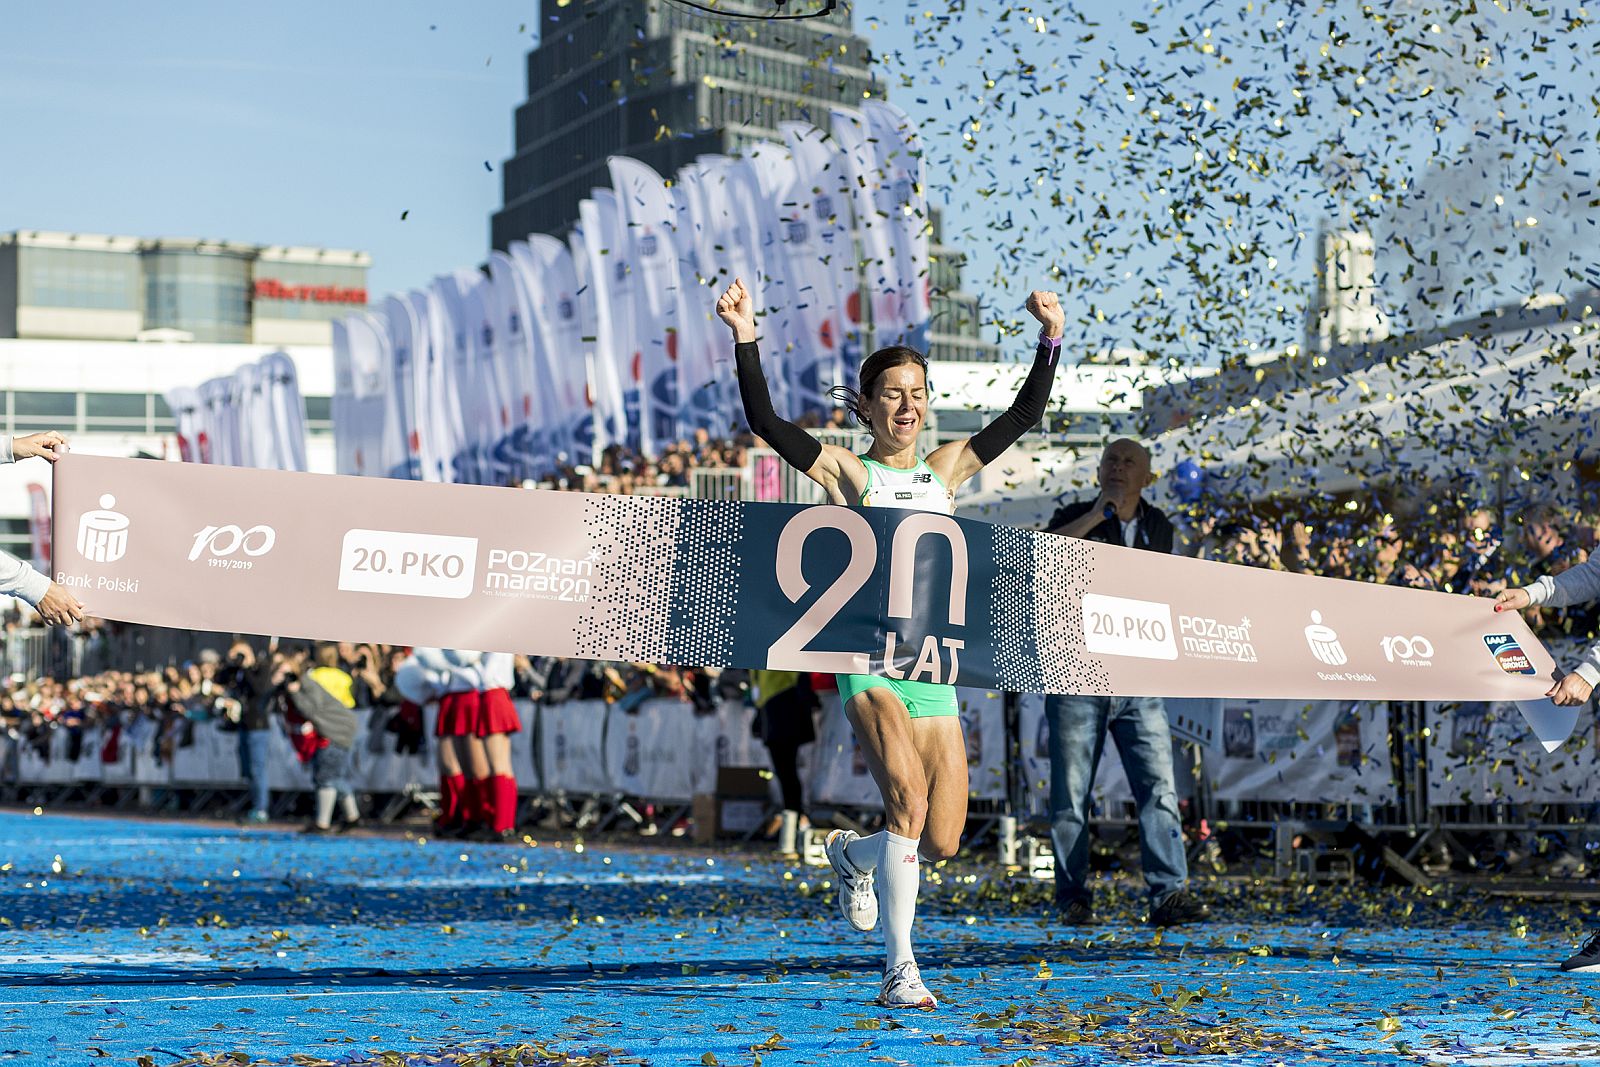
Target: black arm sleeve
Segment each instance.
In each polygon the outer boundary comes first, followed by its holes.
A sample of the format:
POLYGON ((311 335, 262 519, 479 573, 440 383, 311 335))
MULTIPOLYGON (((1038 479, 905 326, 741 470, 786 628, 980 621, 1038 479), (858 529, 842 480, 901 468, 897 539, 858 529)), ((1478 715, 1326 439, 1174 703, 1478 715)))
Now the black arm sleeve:
POLYGON ((1044 415, 1056 371, 1060 347, 1050 345, 1041 338, 1032 367, 1011 407, 970 439, 970 446, 981 462, 987 464, 997 458, 1026 432, 1038 424, 1044 415))
POLYGON ((774 410, 760 361, 758 346, 754 341, 735 344, 736 373, 747 422, 752 432, 767 442, 781 458, 801 472, 809 471, 823 452, 821 443, 801 428, 779 417, 774 410))

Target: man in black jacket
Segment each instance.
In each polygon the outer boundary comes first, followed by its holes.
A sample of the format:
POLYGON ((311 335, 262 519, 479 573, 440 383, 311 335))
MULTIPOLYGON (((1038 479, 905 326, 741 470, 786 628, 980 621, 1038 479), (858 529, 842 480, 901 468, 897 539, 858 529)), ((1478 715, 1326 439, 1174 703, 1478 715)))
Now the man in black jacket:
MULTIPOLYGON (((1094 776, 1108 732, 1114 739, 1134 796, 1140 826, 1142 871, 1148 887, 1151 923, 1163 927, 1205 919, 1206 909, 1188 890, 1187 862, 1175 785, 1170 729, 1162 697, 1055 696, 1046 698, 1051 767, 1052 844, 1055 855, 1055 899, 1063 920, 1076 925, 1093 921, 1092 893, 1088 883, 1088 812, 1094 776)), ((1099 493, 1095 501, 1071 503, 1057 510, 1045 531, 1170 555, 1173 548, 1173 528, 1162 511, 1142 499, 1142 491, 1152 482, 1150 453, 1132 439, 1119 439, 1106 446, 1098 469, 1099 493)))

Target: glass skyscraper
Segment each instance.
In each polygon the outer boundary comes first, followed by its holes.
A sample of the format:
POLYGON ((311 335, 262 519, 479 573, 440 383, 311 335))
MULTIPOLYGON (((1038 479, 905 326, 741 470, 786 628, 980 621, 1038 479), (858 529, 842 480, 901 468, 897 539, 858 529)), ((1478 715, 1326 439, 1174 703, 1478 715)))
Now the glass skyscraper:
MULTIPOLYGON (((828 106, 888 96, 872 70, 868 41, 853 32, 848 6, 818 18, 784 21, 720 18, 665 0, 540 0, 541 44, 527 55, 528 98, 515 112, 516 151, 502 166, 503 207, 491 217, 491 242, 499 250, 533 232, 565 235, 577 218, 579 202, 594 188, 609 186, 606 157, 619 154, 639 159, 667 177, 704 154, 734 154, 756 140, 782 142, 778 124, 797 120, 828 128, 828 106)), ((996 350, 980 341, 977 300, 960 291, 960 254, 939 244, 936 213, 932 272, 933 312, 930 355, 937 359, 993 360, 996 350)), ((772 3, 717 3, 724 10, 771 14, 772 3)), ((815 0, 789 0, 790 13, 817 9, 815 0)))

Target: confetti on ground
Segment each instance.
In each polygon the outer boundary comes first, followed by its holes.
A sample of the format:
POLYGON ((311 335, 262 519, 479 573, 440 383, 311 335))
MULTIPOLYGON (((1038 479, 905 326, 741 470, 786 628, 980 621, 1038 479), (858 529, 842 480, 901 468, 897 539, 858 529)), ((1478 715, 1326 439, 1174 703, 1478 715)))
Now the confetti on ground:
POLYGON ((1310 892, 1239 880, 1205 887, 1219 918, 1204 927, 1157 933, 1136 920, 1142 906, 1128 883, 1106 886, 1099 925, 1071 929, 1044 919, 1045 885, 1008 880, 987 862, 930 871, 919 941, 926 979, 944 1004, 938 1012, 889 1013, 873 1006, 879 945, 844 928, 823 872, 745 855, 555 839, 512 848, 379 835, 327 839, 179 822, 0 814, 0 1061, 75 1064, 102 1057, 141 1064, 377 1064, 716 1063, 813 1064, 880 1059, 921 1064, 1122 1062, 1185 1057, 1228 1063, 1367 1062, 1376 1056, 1404 1063, 1600 1062, 1597 978, 1555 971, 1590 916, 1560 905, 1498 901, 1477 889, 1425 897, 1378 889, 1310 892))

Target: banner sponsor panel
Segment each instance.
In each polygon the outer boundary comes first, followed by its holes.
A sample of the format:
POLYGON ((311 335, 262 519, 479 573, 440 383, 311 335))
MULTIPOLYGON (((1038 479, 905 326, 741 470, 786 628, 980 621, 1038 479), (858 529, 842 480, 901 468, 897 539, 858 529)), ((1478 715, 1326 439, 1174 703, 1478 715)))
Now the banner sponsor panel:
POLYGON ((545 790, 549 792, 565 792, 583 795, 616 792, 608 775, 605 743, 608 706, 602 701, 574 701, 561 704, 543 706, 539 708, 541 772, 545 790))
MULTIPOLYGON (((1386 703, 1324 701, 1220 700, 1214 702, 1223 719, 1216 744, 1202 745, 1201 766, 1215 798, 1221 800, 1389 804, 1396 797, 1389 752, 1389 715, 1386 703)), ((1048 818, 1050 765, 1044 696, 1025 695, 1020 698, 1019 723, 1027 814, 1048 818)), ((1133 802, 1133 795, 1113 741, 1108 736, 1096 774, 1093 797, 1098 806, 1133 802)), ((1180 798, 1193 795, 1192 757, 1185 741, 1196 741, 1174 728, 1174 765, 1180 798)), ((1168 700, 1168 718, 1199 717, 1206 701, 1168 700)))
MULTIPOLYGON (((690 766, 693 793, 715 793, 718 768, 725 766, 752 767, 771 770, 771 762, 765 746, 753 733, 755 710, 743 702, 723 701, 719 703, 714 714, 693 714, 693 744, 695 753, 690 766)), ((671 705, 645 705, 666 714, 676 713, 671 705)), ((775 782, 773 782, 773 800, 779 800, 775 782)))
POLYGON ((1434 699, 1537 700, 1555 673, 1554 661, 1518 616, 1495 614, 1485 600, 1165 556, 925 512, 498 489, 67 455, 55 466, 55 576, 100 617, 196 629, 456 647, 594 659, 862 673, 1009 691, 1317 700, 1434 699))
POLYGON ((1002 800, 1007 796, 1007 765, 1004 694, 997 691, 985 689, 959 689, 957 695, 968 766, 969 797, 990 802, 1002 800))
POLYGON ((695 719, 692 706, 678 701, 645 701, 635 712, 608 708, 605 750, 607 775, 614 790, 627 795, 669 801, 687 801, 694 795, 694 762, 713 762, 716 753, 698 751, 695 746, 695 719))
MULTIPOLYGON (((1571 734, 1557 747, 1529 744, 1537 735, 1516 704, 1504 701, 1429 702, 1423 712, 1429 805, 1436 806, 1508 802, 1525 803, 1591 804, 1600 801, 1600 723, 1594 700, 1579 708, 1559 709, 1574 714, 1571 734)), ((1574 663, 1582 653, 1583 645, 1564 641, 1550 645, 1557 662, 1574 663)))
POLYGON ((1224 700, 1221 747, 1206 754, 1205 769, 1215 798, 1222 800, 1347 803, 1380 805, 1394 802, 1396 796, 1389 742, 1389 710, 1386 703, 1337 701, 1224 700))

